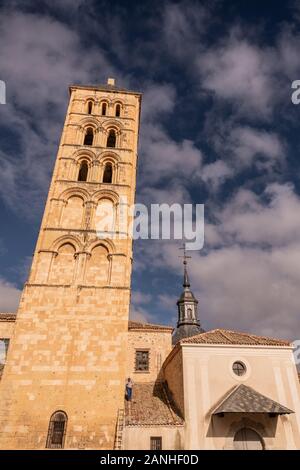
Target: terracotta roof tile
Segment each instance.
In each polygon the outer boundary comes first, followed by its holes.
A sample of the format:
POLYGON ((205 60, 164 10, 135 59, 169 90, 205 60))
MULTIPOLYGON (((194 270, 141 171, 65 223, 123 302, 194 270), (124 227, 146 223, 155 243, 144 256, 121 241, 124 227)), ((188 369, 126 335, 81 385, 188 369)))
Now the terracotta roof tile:
POLYGON ((0 321, 8 321, 12 322, 16 320, 16 313, 2 312, 0 312, 0 321))
POLYGON ((181 340, 179 344, 221 344, 244 345, 252 345, 285 346, 290 346, 291 344, 289 341, 271 338, 269 337, 253 335, 253 334, 221 329, 216 329, 203 333, 181 340))
POLYGON ((128 325, 128 329, 131 330, 158 330, 163 331, 163 330, 172 332, 174 328, 166 325, 162 325, 147 323, 138 322, 129 320, 128 325))
POLYGON ((138 383, 133 385, 132 400, 131 402, 125 401, 125 422, 127 426, 152 425, 183 425, 183 420, 176 406, 172 400, 166 386, 162 383, 138 383))

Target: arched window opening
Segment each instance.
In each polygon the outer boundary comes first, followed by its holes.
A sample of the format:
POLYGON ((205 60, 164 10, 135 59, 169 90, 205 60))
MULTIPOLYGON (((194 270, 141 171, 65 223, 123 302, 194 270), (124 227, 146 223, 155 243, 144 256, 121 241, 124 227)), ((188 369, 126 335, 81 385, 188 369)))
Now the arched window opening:
POLYGON ((94 134, 93 128, 89 127, 86 131, 84 141, 84 145, 91 145, 93 144, 94 134))
POLYGON ((117 104, 116 107, 115 115, 116 117, 120 117, 121 112, 121 108, 120 104, 117 104))
POLYGON ((116 147, 116 133, 114 129, 111 129, 109 132, 107 139, 107 147, 116 147))
POLYGON ((112 183, 112 179, 113 173, 112 164, 110 163, 106 163, 104 170, 103 177, 103 183, 112 183))
POLYGON ((87 264, 86 279, 86 284, 93 286, 102 286, 108 283, 109 270, 109 266, 108 251, 103 245, 99 245, 93 249, 90 257, 87 264))
POLYGON ((234 437, 234 449, 237 450, 263 450, 264 448, 263 440, 259 434, 257 432, 250 428, 245 427, 237 431, 234 437))
POLYGON ((105 116, 107 111, 107 104, 106 103, 102 103, 102 115, 105 116))
POLYGON ((64 443, 67 423, 67 416, 65 412, 61 411, 56 411, 51 417, 50 419, 47 439, 46 448, 55 449, 61 449, 64 447, 64 443))
POLYGON ((88 171, 88 165, 86 161, 83 161, 80 166, 78 177, 78 181, 87 181, 88 171))
MULTIPOLYGON (((75 247, 71 243, 67 242, 58 248, 57 255, 53 259, 51 266, 51 271, 49 277, 50 283, 53 284, 71 285, 73 281, 75 265, 75 247)), ((80 220, 82 217, 82 199, 74 197, 69 199, 68 204, 64 213, 64 226, 67 228, 80 228, 80 224, 77 219, 78 219, 77 214, 80 213, 80 220), (76 206, 77 200, 81 201, 81 207, 76 206)))
POLYGON ((110 237, 112 232, 114 231, 115 223, 115 206, 112 200, 104 198, 98 202, 94 217, 95 229, 96 229, 98 238, 106 238, 110 237))
POLYGON ((93 107, 93 103, 92 101, 88 101, 88 107, 87 105, 88 114, 92 114, 93 107))

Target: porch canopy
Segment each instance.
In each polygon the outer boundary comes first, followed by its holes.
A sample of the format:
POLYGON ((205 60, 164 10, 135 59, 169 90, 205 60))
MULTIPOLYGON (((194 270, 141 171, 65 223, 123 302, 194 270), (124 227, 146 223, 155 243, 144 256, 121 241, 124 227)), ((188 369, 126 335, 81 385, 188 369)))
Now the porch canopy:
POLYGON ((241 384, 230 391, 212 413, 212 415, 217 415, 221 416, 227 413, 266 413, 271 415, 281 415, 294 413, 295 412, 263 395, 252 388, 243 384, 241 384))

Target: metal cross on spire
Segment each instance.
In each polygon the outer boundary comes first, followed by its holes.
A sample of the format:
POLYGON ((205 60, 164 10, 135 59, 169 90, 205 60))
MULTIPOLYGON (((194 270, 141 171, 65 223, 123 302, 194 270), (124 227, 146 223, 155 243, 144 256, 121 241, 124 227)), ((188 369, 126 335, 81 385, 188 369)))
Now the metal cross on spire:
POLYGON ((183 250, 183 256, 180 256, 178 257, 183 258, 184 272, 184 276, 183 287, 190 287, 190 284, 187 271, 187 260, 191 258, 191 256, 188 256, 186 253, 186 245, 184 242, 182 247, 178 249, 183 250))
POLYGON ((186 253, 186 245, 187 244, 183 243, 183 246, 178 249, 183 250, 183 256, 179 256, 179 258, 183 258, 183 264, 186 265, 187 265, 187 259, 191 259, 191 256, 188 256, 186 253))

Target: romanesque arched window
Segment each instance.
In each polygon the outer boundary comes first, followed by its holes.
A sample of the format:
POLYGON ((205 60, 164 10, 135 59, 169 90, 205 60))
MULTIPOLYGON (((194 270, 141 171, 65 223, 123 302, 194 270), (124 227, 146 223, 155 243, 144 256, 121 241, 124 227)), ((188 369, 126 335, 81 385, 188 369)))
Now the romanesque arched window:
POLYGON ((93 144, 94 134, 93 128, 89 127, 86 130, 85 136, 84 139, 84 145, 91 145, 93 144))
POLYGON ((78 175, 78 181, 87 181, 88 171, 88 163, 86 161, 82 161, 80 165, 80 167, 78 175))
POLYGON ((121 113, 121 105, 119 104, 117 104, 115 110, 115 115, 116 117, 120 117, 121 113))
POLYGON ((108 252, 106 248, 101 244, 93 248, 90 258, 88 260, 86 274, 86 284, 96 286, 102 286, 108 284, 109 265, 108 252))
POLYGON ((94 217, 95 227, 97 234, 98 238, 111 238, 114 230, 116 219, 116 207, 114 203, 111 199, 103 198, 98 201, 94 217))
POLYGON ((102 103, 101 112, 102 115, 105 116, 107 112, 107 105, 104 101, 104 103, 102 103))
POLYGON ((93 107, 93 103, 92 101, 88 101, 87 106, 87 110, 88 114, 92 114, 93 107))
POLYGON ((114 129, 110 129, 109 132, 107 139, 107 147, 116 147, 116 133, 114 129))
POLYGON ((103 183, 112 183, 113 170, 112 165, 112 164, 108 162, 105 165, 103 176, 103 183))
POLYGON ((55 255, 51 266, 50 279, 50 283, 53 284, 69 285, 72 284, 74 274, 75 266, 75 250, 74 246, 70 243, 66 242, 60 247, 55 255))
POLYGON ((47 439, 46 448, 55 449, 62 449, 64 446, 67 422, 67 414, 63 411, 57 411, 52 414, 50 419, 47 439))
POLYGON ((61 222, 63 227, 69 229, 81 229, 82 222, 84 209, 84 202, 81 196, 74 193, 71 197, 69 197, 63 209, 62 220, 61 222))

